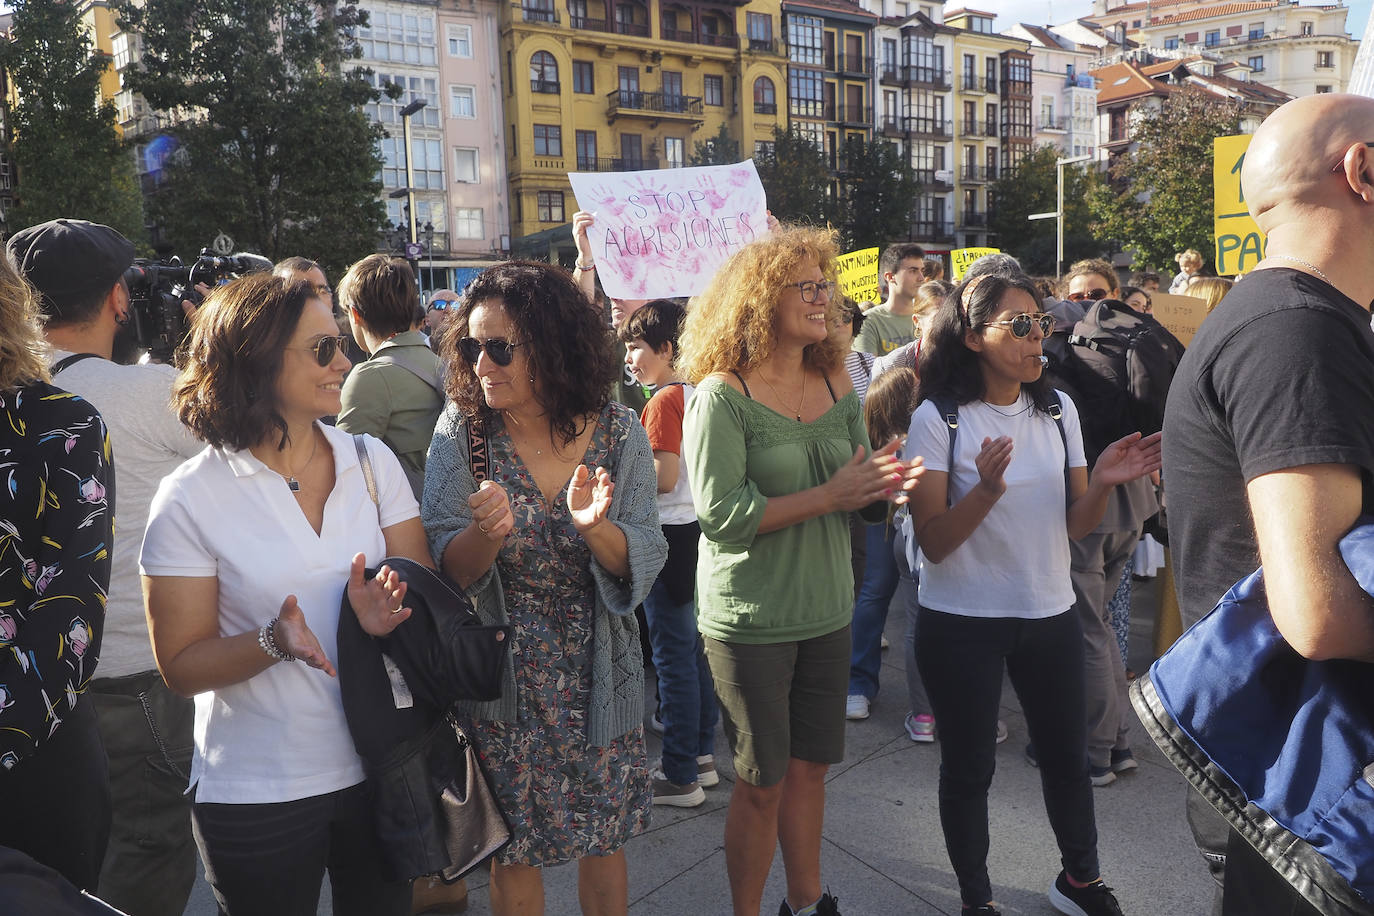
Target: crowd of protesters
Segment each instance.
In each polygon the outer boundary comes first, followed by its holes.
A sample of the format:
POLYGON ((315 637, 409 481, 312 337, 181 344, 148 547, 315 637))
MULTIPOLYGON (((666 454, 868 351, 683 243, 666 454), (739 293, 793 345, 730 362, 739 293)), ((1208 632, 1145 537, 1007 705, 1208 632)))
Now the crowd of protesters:
MULTIPOLYGON (((490 906, 501 915, 568 911, 545 900, 542 868, 576 861, 581 912, 614 916, 628 911, 627 844, 648 827, 654 806, 695 807, 718 784, 716 730, 722 725, 735 777, 724 830, 726 875, 736 916, 757 916, 777 848, 787 880, 779 916, 833 916, 841 911, 820 873, 827 770, 844 759, 846 720, 864 721, 878 699, 886 617, 903 580, 906 736, 939 749, 939 821, 964 913, 995 916, 988 814, 1004 674, 1018 696, 1061 869, 1047 884, 1050 904, 1075 916, 1123 913, 1099 866, 1093 791, 1135 770, 1123 624, 1129 612, 1132 554, 1160 500, 1163 432, 1094 441, 1092 417, 1046 373, 1048 340, 1106 301, 1149 326, 1162 275, 1140 270, 1124 285, 1110 262, 1082 260, 1057 278, 1030 278, 1008 254, 987 255, 954 279, 917 244, 895 243, 880 256, 881 303, 853 303, 838 292, 833 232, 781 224, 733 254, 692 301, 601 299, 589 235, 595 216, 575 214, 576 270, 517 260, 486 269, 461 294, 436 290, 423 308, 410 264, 381 254, 361 259, 332 290, 320 265, 300 257, 216 288, 194 307, 176 368, 112 362, 129 310, 130 244, 111 228, 59 219, 16 233, 0 270, 0 461, 9 506, 0 525, 0 844, 52 869, 51 892, 82 913, 78 887, 135 916, 183 912, 199 856, 222 914, 314 914, 326 874, 337 914, 403 914, 464 907, 466 885, 389 873, 336 675, 340 614, 382 642, 411 618, 405 581, 381 559, 402 557, 443 574, 470 597, 482 621, 510 627, 501 696, 451 707, 481 760, 512 837, 491 861, 490 906), (646 706, 643 644, 650 654, 658 705, 646 706), (648 759, 646 719, 663 735, 661 758, 648 759)), ((1338 120, 1330 194, 1358 216, 1374 196, 1364 177, 1371 104, 1338 120)), ((1220 316, 1263 281, 1209 277, 1198 251, 1183 251, 1169 291, 1196 296, 1220 316)), ((1332 282, 1309 260, 1273 252, 1289 270, 1312 287, 1332 282)), ((1281 108, 1270 135, 1308 123, 1309 100, 1281 108)), ((1291 196, 1272 176, 1260 189, 1284 206, 1291 196)), ((1271 216, 1285 242, 1301 231, 1271 216)))

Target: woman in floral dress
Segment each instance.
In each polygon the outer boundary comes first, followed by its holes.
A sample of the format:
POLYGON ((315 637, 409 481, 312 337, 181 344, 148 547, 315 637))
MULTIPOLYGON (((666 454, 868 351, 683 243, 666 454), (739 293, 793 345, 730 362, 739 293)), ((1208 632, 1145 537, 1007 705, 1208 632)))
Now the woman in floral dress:
POLYGON ((604 328, 565 272, 545 264, 513 262, 490 269, 473 281, 443 343, 450 403, 437 426, 427 465, 422 515, 433 550, 444 571, 468 590, 484 619, 514 625, 505 689, 497 702, 463 704, 462 710, 512 829, 512 840, 492 866, 492 912, 503 915, 544 912, 541 867, 577 860, 583 914, 624 914, 629 906, 624 844, 647 825, 651 794, 642 727, 642 662, 634 608, 649 591, 667 555, 658 523, 655 476, 647 436, 631 411, 607 398, 618 369, 604 328))

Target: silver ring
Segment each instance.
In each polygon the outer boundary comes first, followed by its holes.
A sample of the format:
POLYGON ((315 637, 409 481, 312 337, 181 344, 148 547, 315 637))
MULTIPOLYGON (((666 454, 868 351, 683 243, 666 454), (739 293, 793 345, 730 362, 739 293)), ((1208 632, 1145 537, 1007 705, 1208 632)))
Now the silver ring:
POLYGON ((479 527, 482 532, 487 533, 490 531, 485 524, 479 522, 479 527))

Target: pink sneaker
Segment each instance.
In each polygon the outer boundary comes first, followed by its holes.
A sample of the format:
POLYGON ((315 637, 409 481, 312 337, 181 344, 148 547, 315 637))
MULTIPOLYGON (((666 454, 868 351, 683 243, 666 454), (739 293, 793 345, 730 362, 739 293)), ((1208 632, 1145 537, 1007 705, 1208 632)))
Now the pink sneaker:
POLYGON ((919 715, 908 714, 904 723, 906 732, 911 740, 918 743, 932 743, 935 739, 935 723, 933 717, 925 714, 919 715))

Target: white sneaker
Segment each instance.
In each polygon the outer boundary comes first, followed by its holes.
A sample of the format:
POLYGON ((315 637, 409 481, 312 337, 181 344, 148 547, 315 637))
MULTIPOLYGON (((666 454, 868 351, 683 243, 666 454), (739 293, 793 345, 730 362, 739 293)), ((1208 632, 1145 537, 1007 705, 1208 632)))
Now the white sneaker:
POLYGON ((888 638, 885 634, 881 634, 880 639, 880 650, 886 650, 890 649, 890 642, 888 638))
POLYGON ((713 755, 703 755, 696 758, 698 769, 698 784, 704 788, 714 787, 719 784, 720 778, 716 769, 713 755))
POLYGON ((861 694, 847 695, 846 706, 846 720, 860 720, 867 719, 870 715, 870 700, 861 694))
POLYGON ((1004 743, 1008 738, 1009 734, 1008 728, 1005 721, 998 719, 996 730, 996 744, 1004 743))

